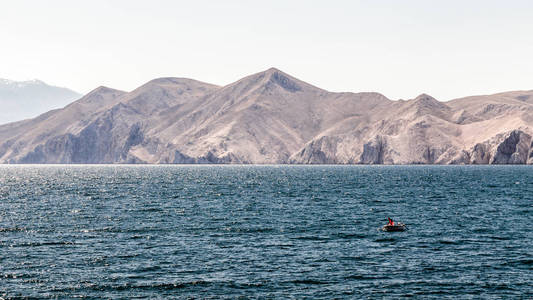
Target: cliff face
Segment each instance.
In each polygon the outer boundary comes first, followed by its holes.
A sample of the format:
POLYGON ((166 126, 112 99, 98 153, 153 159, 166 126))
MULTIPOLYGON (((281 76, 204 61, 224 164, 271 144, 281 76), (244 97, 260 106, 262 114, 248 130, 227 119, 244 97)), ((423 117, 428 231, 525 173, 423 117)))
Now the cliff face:
POLYGON ((533 130, 533 91, 511 92, 487 96, 476 96, 441 103, 425 93, 414 99, 393 101, 377 93, 332 93, 308 84, 275 69, 270 69, 222 87, 184 78, 162 78, 151 81, 131 92, 126 92, 100 87, 64 108, 46 113, 36 118, 0 126, 0 163, 283 163, 306 164, 533 164, 532 142, 533 130))

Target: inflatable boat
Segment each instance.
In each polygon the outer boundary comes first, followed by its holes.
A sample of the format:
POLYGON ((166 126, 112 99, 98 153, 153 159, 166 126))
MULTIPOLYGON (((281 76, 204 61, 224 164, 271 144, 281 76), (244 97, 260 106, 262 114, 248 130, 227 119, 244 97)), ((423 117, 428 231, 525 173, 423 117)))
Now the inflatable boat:
POLYGON ((381 229, 382 231, 393 232, 401 231, 405 231, 407 228, 405 224, 401 223, 397 222, 399 223, 397 223, 393 225, 384 225, 381 229))

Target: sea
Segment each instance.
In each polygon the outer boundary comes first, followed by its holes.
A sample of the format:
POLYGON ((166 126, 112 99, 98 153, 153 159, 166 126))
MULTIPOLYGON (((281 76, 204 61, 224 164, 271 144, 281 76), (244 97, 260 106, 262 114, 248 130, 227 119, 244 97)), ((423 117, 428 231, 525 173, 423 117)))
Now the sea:
POLYGON ((0 298, 170 299, 395 299, 408 297, 426 299, 533 299, 533 166, 340 166, 172 165, 154 166, 122 165, 0 165, 0 298), (405 232, 384 232, 380 230, 389 217, 408 226, 405 232))

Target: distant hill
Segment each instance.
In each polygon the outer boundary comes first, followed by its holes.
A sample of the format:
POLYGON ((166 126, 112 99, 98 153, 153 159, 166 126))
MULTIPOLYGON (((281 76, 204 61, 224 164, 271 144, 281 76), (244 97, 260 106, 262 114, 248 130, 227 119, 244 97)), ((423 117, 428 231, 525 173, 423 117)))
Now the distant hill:
POLYGON ((40 80, 20 81, 15 81, 4 79, 0 79, 0 107, 3 107, 0 111, 0 124, 17 121, 34 117, 52 109, 60 108, 81 97, 81 95, 71 90, 64 88, 48 85, 40 80))
POLYGON ((272 68, 224 86, 218 86, 190 79, 178 78, 159 78, 149 82, 131 92, 125 92, 101 86, 62 109, 50 111, 32 119, 0 126, 0 163, 172 163, 319 164, 533 164, 532 144, 533 128, 533 91, 517 91, 485 96, 476 96, 441 102, 424 93, 414 99, 393 101, 378 93, 333 93, 308 84, 279 70, 272 68))

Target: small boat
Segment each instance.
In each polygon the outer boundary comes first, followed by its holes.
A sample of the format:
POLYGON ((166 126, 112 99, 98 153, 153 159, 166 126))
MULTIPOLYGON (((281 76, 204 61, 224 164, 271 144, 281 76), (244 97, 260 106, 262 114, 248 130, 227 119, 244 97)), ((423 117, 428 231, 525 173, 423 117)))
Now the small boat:
POLYGON ((407 228, 405 224, 399 222, 394 225, 385 225, 380 229, 383 231, 392 232, 405 231, 407 228))

